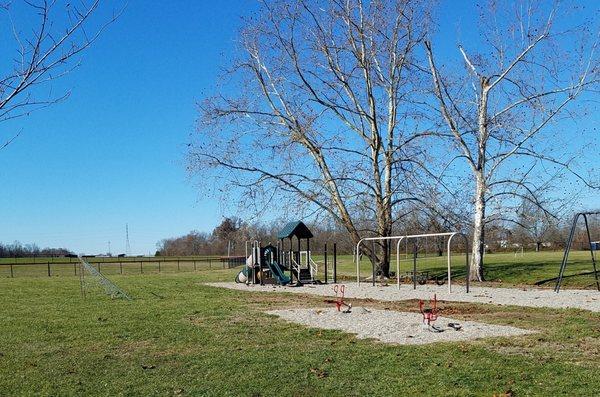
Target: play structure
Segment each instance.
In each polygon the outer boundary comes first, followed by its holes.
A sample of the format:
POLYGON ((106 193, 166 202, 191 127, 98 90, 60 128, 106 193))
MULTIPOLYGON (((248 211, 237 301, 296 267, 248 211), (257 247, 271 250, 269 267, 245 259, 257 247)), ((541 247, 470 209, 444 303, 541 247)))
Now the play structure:
MULTIPOLYGON (((269 244, 263 248, 259 241, 246 241, 246 262, 244 268, 237 275, 235 281, 239 283, 254 284, 276 283, 280 285, 299 285, 313 283, 326 283, 330 281, 328 269, 328 258, 327 245, 325 245, 323 266, 324 272, 322 281, 319 271, 319 266, 313 259, 310 247, 310 240, 314 235, 302 221, 287 223, 277 235, 277 247, 269 244)), ((337 254, 336 245, 333 244, 333 283, 337 282, 337 254)))
POLYGON ((585 227, 585 235, 590 253, 593 271, 596 287, 600 292, 600 284, 597 271, 595 252, 598 248, 598 242, 592 240, 589 221, 589 217, 594 216, 600 216, 600 211, 596 211, 594 212, 581 212, 576 214, 573 219, 571 229, 566 243, 562 261, 554 290, 557 293, 559 293, 565 274, 566 267, 568 262, 569 254, 572 248, 578 224, 580 218, 583 218, 585 227))
MULTIPOLYGON (((412 269, 408 274, 413 283, 413 288, 416 289, 421 277, 417 271, 417 262, 421 253, 427 258, 427 239, 447 239, 446 245, 447 257, 447 270, 446 275, 448 286, 448 291, 452 293, 452 269, 451 271, 452 259, 451 250, 454 237, 458 236, 464 240, 465 262, 466 271, 465 282, 466 292, 469 292, 469 275, 470 267, 468 254, 469 250, 468 238, 465 234, 457 232, 449 232, 447 233, 438 233, 411 235, 380 237, 369 237, 361 239, 357 244, 355 254, 356 271, 357 283, 360 284, 361 280, 360 267, 361 257, 360 253, 362 244, 368 242, 372 243, 372 251, 376 251, 375 246, 376 242, 387 240, 396 242, 396 277, 398 290, 400 288, 401 280, 400 265, 402 261, 409 262, 412 264, 412 269), (405 247, 404 260, 401 259, 401 247, 402 243, 405 247), (424 245, 419 242, 425 241, 424 245), (425 247, 425 252, 421 252, 425 247)), ((375 263, 372 263, 372 284, 375 285, 376 279, 375 263)), ((389 251, 387 257, 392 258, 389 251)), ((391 245, 388 245, 388 249, 391 250, 391 245)))

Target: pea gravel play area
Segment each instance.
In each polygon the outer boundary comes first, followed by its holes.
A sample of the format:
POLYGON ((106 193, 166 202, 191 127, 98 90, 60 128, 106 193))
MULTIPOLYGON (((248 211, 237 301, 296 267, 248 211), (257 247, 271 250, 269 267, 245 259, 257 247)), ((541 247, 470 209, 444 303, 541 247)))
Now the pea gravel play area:
MULTIPOLYGON (((458 285, 453 288, 453 293, 448 293, 446 286, 426 285, 419 286, 415 289, 405 284, 399 289, 394 285, 372 287, 370 283, 362 283, 358 285, 352 282, 347 284, 346 293, 346 298, 363 299, 371 299, 385 301, 401 301, 417 299, 431 299, 435 293, 438 300, 457 302, 466 302, 499 305, 510 305, 526 307, 551 308, 572 308, 600 312, 600 295, 597 291, 589 290, 564 290, 558 294, 550 290, 531 287, 511 288, 472 287, 470 292, 466 293, 463 286, 458 285)), ((249 291, 280 292, 306 294, 325 296, 336 296, 331 285, 309 285, 299 288, 295 287, 272 285, 248 285, 228 282, 226 283, 211 283, 210 285, 224 288, 249 291)))
POLYGON ((288 321, 305 325, 314 328, 338 330, 354 334, 361 339, 374 339, 387 343, 410 345, 425 344, 439 342, 452 342, 492 337, 505 337, 529 334, 531 331, 509 326, 491 325, 472 321, 460 322, 456 320, 439 316, 436 321, 437 329, 442 332, 432 332, 422 322, 422 317, 420 313, 411 313, 360 307, 355 307, 348 312, 338 311, 334 308, 273 310, 266 313, 278 316, 288 321), (461 324, 459 329, 452 328, 447 324, 461 324))

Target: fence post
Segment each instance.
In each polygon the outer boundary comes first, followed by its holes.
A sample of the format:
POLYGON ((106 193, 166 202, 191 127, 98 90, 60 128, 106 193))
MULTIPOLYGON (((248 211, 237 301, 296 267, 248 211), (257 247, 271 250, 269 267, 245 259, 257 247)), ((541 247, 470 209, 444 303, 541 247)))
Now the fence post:
POLYGON ((212 265, 212 261, 209 257, 209 269, 213 268, 212 267, 211 263, 212 265))
POLYGON ((120 268, 120 274, 122 275, 123 274, 122 263, 123 262, 119 262, 120 268))
POLYGON ((158 264, 158 271, 160 274, 161 270, 161 262, 159 259, 158 264))
POLYGON ((194 260, 193 263, 194 267, 194 271, 198 270, 197 269, 196 264, 196 260, 194 260))
POLYGON ((178 258, 177 263, 177 269, 179 273, 180 270, 180 261, 178 258))
POLYGON ((48 277, 51 277, 51 273, 50 262, 49 260, 47 263, 47 271, 48 277))
POLYGON ((75 263, 73 263, 74 274, 77 275, 77 267, 75 263))
POLYGON ((143 261, 140 261, 140 274, 143 274, 143 261))
POLYGON ((13 264, 11 262, 10 266, 10 270, 11 278, 14 278, 13 268, 13 264))

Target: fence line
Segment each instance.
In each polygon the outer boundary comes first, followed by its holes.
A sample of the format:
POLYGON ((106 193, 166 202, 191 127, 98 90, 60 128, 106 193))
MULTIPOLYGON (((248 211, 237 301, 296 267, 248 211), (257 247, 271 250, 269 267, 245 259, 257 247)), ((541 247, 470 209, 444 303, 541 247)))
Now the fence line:
MULTIPOLYGON (((212 257, 196 258, 172 257, 98 258, 102 260, 94 260, 94 258, 87 257, 88 264, 89 263, 100 271, 106 271, 112 273, 124 274, 124 269, 129 269, 127 273, 131 274, 131 268, 140 268, 135 272, 140 275, 149 270, 160 273, 166 271, 170 268, 172 272, 183 272, 196 271, 201 268, 209 270, 221 268, 226 269, 242 265, 246 262, 244 257, 212 257)), ((53 277, 59 269, 62 276, 69 271, 64 268, 72 266, 71 275, 78 275, 79 268, 77 258, 60 258, 64 261, 55 261, 51 260, 41 261, 31 261, 29 262, 17 261, 5 263, 0 262, 0 276, 5 274, 13 279, 19 273, 23 274, 22 270, 34 268, 38 269, 38 273, 42 272, 48 277, 53 277)), ((25 275, 31 275, 29 271, 25 275)))

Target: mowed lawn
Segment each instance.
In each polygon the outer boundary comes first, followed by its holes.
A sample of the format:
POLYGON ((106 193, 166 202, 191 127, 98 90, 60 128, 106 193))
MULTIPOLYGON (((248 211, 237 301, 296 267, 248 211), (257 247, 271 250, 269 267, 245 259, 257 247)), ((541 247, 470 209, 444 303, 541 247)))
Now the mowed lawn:
MULTIPOLYGON (((78 278, 72 277, 21 277, 0 279, 0 395, 244 395, 248 396, 375 395, 575 395, 590 396, 600 391, 600 315, 584 311, 523 308, 441 302, 442 314, 461 319, 516 326, 539 331, 529 336, 418 346, 393 346, 370 340, 360 340, 342 332, 311 329, 264 314, 265 309, 326 306, 322 298, 285 294, 248 293, 203 286, 202 281, 232 280, 235 269, 146 275, 112 275, 112 279, 135 298, 131 301, 108 298, 98 291, 89 293, 85 301, 80 295, 78 278)), ((416 311, 416 302, 391 303, 353 301, 354 305, 416 311)), ((514 277, 511 272, 500 273, 503 279, 514 277)))

